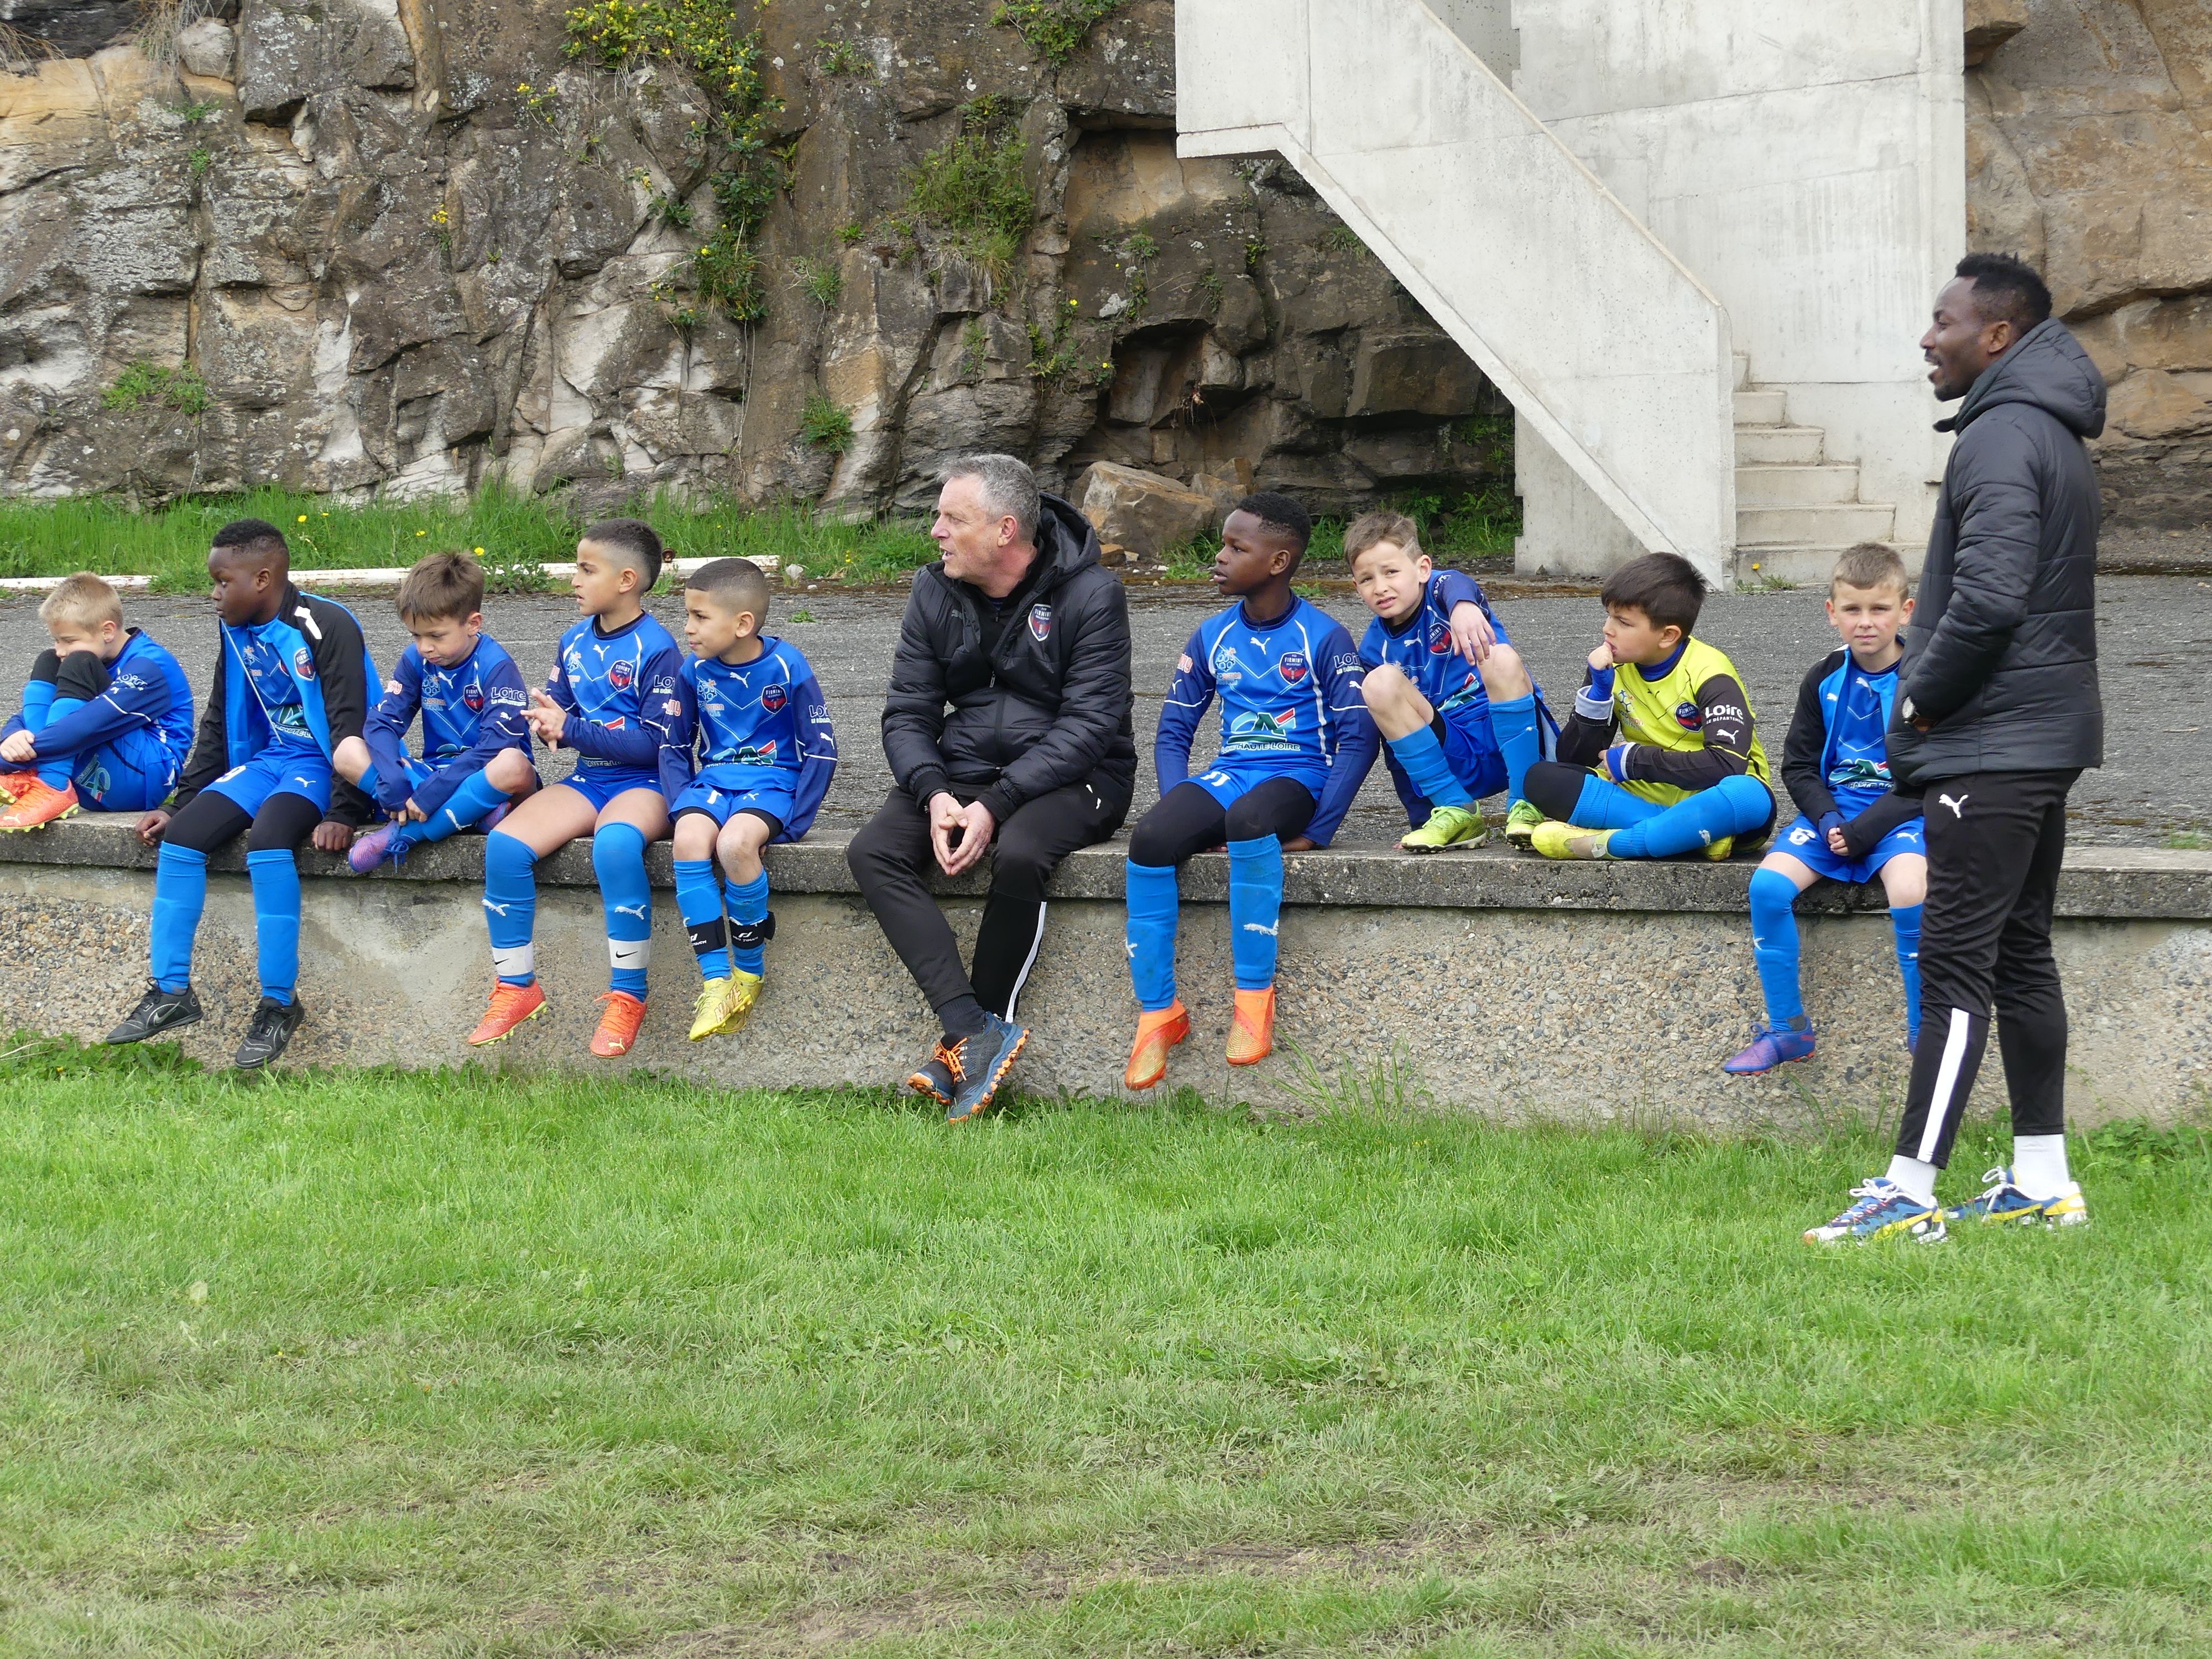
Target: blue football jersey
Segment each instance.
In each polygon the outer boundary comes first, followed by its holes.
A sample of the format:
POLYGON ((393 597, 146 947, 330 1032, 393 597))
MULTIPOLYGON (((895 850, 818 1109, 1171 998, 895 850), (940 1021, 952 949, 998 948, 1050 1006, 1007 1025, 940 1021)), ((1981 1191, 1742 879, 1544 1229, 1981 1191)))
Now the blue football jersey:
POLYGON ((1898 685, 1898 665, 1877 672, 1863 670, 1847 657, 1842 667, 1823 690, 1823 709, 1828 726, 1823 773, 1841 812, 1852 817, 1893 788, 1885 740, 1898 685))
POLYGON ((404 765, 404 736, 419 714, 423 734, 422 757, 439 765, 438 775, 411 793, 419 807, 434 814, 459 785, 507 747, 530 752, 532 738, 523 717, 528 697, 521 672, 508 653, 489 635, 482 635, 465 660, 448 669, 428 662, 411 642, 401 654, 380 702, 365 722, 362 734, 376 762, 381 803, 388 812, 403 805, 410 794, 404 765))
POLYGON ((292 643, 297 634, 287 618, 281 616, 269 623, 237 628, 222 625, 242 664, 257 714, 268 728, 273 743, 321 752, 313 731, 287 651, 305 655, 305 647, 292 643))
POLYGON ((1187 645, 1163 707, 1156 738, 1155 762, 1163 795, 1188 777, 1190 746, 1204 713, 1218 696, 1220 701, 1220 750, 1217 764, 1249 764, 1313 779, 1321 804, 1306 834, 1324 846, 1338 827, 1376 755, 1376 739, 1360 692, 1362 663, 1345 628, 1302 598, 1279 619, 1262 624, 1249 619, 1241 602, 1201 623, 1187 645))
POLYGON ((1431 708, 1450 717, 1484 715, 1488 708, 1488 696, 1479 667, 1463 659, 1453 647, 1449 620, 1452 610, 1462 602, 1477 605, 1489 622, 1498 643, 1511 642, 1479 584, 1462 572, 1440 570, 1432 573, 1421 605, 1401 623, 1394 628, 1378 617, 1370 621, 1361 642, 1360 657, 1364 668, 1389 664, 1404 672, 1431 708))
MULTIPOLYGON (((190 749, 195 729, 190 682, 174 656, 141 629, 131 628, 122 648, 107 667, 108 686, 100 697, 46 726, 38 737, 41 754, 78 754, 136 730, 149 731, 180 768, 190 749)), ((19 713, 0 728, 0 738, 27 728, 19 713)))
POLYGON ((783 789, 791 794, 781 839, 794 840, 806 833, 828 790, 838 760, 834 733, 820 687, 803 654, 787 641, 766 637, 762 655, 738 665, 695 656, 685 662, 678 679, 680 692, 695 729, 701 777, 732 790, 783 789))
POLYGON ((678 687, 684 654, 666 629, 647 613, 619 629, 603 632, 596 618, 584 618, 562 635, 547 690, 550 696, 569 714, 562 741, 579 753, 579 765, 655 770, 661 767, 663 750, 677 750, 687 775, 690 734, 678 687))

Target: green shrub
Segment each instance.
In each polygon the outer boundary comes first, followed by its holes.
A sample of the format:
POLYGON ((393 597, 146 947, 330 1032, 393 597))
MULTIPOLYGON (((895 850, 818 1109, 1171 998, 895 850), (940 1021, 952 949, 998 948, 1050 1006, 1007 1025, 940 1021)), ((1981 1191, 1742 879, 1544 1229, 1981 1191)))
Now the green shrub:
POLYGON ((995 281, 1006 274, 1035 218, 1035 199, 1024 176, 1027 146, 1018 137, 999 137, 987 131, 963 132, 923 158, 911 181, 907 204, 908 217, 916 228, 933 231, 995 281))

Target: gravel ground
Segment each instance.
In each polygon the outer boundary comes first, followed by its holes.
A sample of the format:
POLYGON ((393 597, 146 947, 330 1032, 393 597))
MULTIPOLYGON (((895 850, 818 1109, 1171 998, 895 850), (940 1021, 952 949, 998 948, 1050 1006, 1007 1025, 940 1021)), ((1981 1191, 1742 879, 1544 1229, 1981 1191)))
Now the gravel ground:
MULTIPOLYGON (((2073 796, 2074 835, 2085 843, 2155 845, 2172 835, 2212 829, 2212 719, 2192 698, 2184 710, 2169 674, 2212 656, 2212 577, 2181 575, 2110 575, 2099 585, 2103 690, 2108 728, 2106 767, 2087 775, 2073 796)), ((825 827, 849 828, 874 810, 890 784, 876 734, 880 698, 906 595, 890 591, 780 594, 770 628, 794 640, 815 665, 843 744, 840 774, 822 817, 825 827)), ((1717 595, 1708 603, 1698 632, 1729 653, 1746 677, 1765 741, 1777 760, 1802 672, 1835 642, 1816 591, 1717 595)), ((1557 708, 1566 707, 1601 618, 1589 592, 1492 583, 1498 612, 1557 708)), ((1137 811, 1153 799, 1148 741, 1175 659, 1195 624, 1218 605, 1209 590, 1133 589, 1140 765, 1137 811)), ((576 613, 565 597, 496 599, 489 608, 489 629, 534 677, 576 613)), ((145 598, 132 600, 129 614, 174 650, 202 690, 213 646, 211 611, 198 599, 145 598)), ((1378 842, 1402 833, 1403 819, 1383 768, 1377 765, 1346 825, 1343 840, 1378 842)), ((46 640, 32 599, 0 597, 0 665, 27 665, 46 640)), ((388 669, 406 639, 386 596, 362 594, 350 602, 362 619, 378 662, 388 669)), ((1349 592, 1327 594, 1321 602, 1358 636, 1367 615, 1349 592)), ((663 593, 654 609, 680 637, 678 600, 663 593)))

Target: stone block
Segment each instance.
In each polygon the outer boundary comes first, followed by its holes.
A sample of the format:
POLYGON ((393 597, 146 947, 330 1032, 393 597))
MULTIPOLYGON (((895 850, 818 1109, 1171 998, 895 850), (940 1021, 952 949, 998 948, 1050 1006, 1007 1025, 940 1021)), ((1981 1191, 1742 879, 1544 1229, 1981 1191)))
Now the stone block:
POLYGON ((1131 556, 1148 559, 1211 532, 1219 520, 1214 495, 1158 474, 1103 461, 1089 467, 1077 482, 1073 501, 1096 529, 1103 544, 1126 550, 1131 556))
POLYGON ((2032 17, 2028 0, 1966 0, 1965 17, 1965 62, 1970 68, 1984 63, 2000 46, 2027 28, 2032 17))
POLYGON ((216 17, 202 17, 178 32, 176 44, 178 55, 185 68, 195 76, 223 80, 231 80, 236 53, 235 34, 228 24, 216 17))
POLYGON ((1354 356, 1346 413, 1353 416, 1414 414, 1442 417, 1462 416, 1476 411, 1487 381, 1450 338, 1433 330, 1395 331, 1371 327, 1364 331, 1354 356))

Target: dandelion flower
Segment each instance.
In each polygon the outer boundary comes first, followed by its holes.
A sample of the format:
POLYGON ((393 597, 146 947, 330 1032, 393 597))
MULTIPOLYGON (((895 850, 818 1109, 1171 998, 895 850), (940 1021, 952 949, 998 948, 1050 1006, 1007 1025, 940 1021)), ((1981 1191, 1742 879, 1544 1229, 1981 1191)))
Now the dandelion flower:
POLYGON ((298 516, 297 522, 303 524, 307 523, 307 514, 302 514, 298 516))
POLYGON ((480 545, 473 549, 474 555, 480 556, 483 555, 485 551, 484 548, 480 545))

